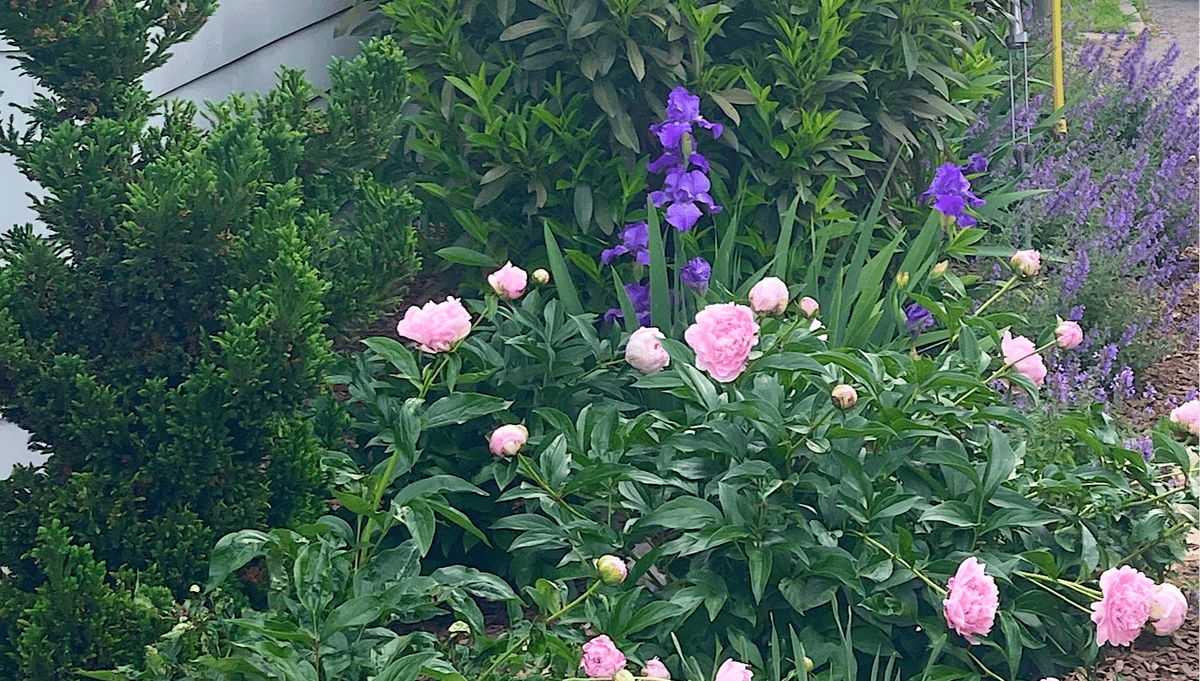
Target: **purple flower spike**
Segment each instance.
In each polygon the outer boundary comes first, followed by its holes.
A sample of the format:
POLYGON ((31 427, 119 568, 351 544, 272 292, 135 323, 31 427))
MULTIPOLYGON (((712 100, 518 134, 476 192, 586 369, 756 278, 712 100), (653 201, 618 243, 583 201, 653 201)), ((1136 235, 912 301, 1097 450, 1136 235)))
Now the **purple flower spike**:
POLYGON ((922 202, 932 197, 934 207, 945 215, 954 217, 961 226, 970 227, 976 225, 976 220, 964 211, 968 203, 973 207, 984 205, 985 201, 975 196, 970 190, 970 183, 963 174, 962 169, 953 163, 947 163, 937 168, 935 178, 930 187, 921 196, 922 202))
POLYGON ((681 271, 680 276, 681 282, 702 296, 706 293, 708 289, 709 279, 711 275, 711 265, 701 257, 697 257, 688 262, 681 271))

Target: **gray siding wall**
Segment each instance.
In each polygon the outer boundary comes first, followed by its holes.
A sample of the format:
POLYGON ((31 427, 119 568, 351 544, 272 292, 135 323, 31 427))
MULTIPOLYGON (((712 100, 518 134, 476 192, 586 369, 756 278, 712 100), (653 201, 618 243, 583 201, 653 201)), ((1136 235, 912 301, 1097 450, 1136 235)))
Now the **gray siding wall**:
MULTIPOLYGON (((275 75, 282 64, 304 69, 318 91, 329 88, 328 64, 332 56, 352 57, 358 50, 359 36, 333 37, 338 16, 353 4, 353 0, 223 0, 217 10, 193 40, 175 47, 171 59, 162 67, 146 75, 143 81, 148 90, 157 97, 186 98, 201 104, 206 100, 219 100, 234 92, 261 92, 270 89, 276 81, 275 75)), ((27 194, 38 194, 38 187, 24 178, 7 155, 0 159, 0 231, 12 225, 36 222, 27 194)), ((4 57, 15 52, 10 45, 0 44, 0 112, 4 118, 17 113, 10 104, 29 105, 33 100, 35 82, 17 72, 15 62, 4 57)), ((13 425, 0 421, 0 479, 9 475, 13 462, 33 462, 42 460, 27 450, 25 433, 13 425)))

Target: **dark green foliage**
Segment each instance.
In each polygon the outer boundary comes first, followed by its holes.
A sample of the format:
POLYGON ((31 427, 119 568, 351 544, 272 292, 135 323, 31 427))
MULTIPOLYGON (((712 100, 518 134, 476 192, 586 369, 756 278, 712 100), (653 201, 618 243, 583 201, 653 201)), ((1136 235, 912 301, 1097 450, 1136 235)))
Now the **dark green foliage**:
POLYGON ((984 54, 982 37, 990 26, 957 0, 870 2, 848 0, 802 3, 750 0, 700 6, 692 2, 505 1, 392 0, 381 6, 414 66, 414 100, 422 107, 406 143, 406 168, 416 171, 432 222, 460 226, 469 235, 457 243, 501 257, 540 246, 541 219, 546 217, 585 271, 593 269, 600 249, 623 222, 641 218, 647 189, 658 188, 659 178, 646 176, 645 163, 661 152, 648 126, 662 117, 667 91, 681 83, 701 97, 703 115, 726 126, 721 139, 698 142, 734 201, 748 208, 741 218, 755 228, 744 244, 765 259, 778 228, 778 212, 799 192, 803 222, 816 211, 816 198, 828 178, 835 182, 836 207, 864 208, 881 185, 891 156, 903 158, 892 183, 905 203, 915 196, 912 186, 924 182, 922 162, 955 152, 943 137, 948 125, 968 121, 973 105, 994 94, 998 63, 984 54))
POLYGON ((326 446, 309 421, 309 402, 326 391, 323 376, 335 330, 367 318, 394 295, 415 266, 413 222, 419 206, 409 195, 375 178, 375 165, 388 154, 406 96, 404 56, 393 41, 376 41, 353 61, 336 61, 323 109, 309 107, 315 93, 296 71, 285 71, 276 90, 257 98, 234 97, 211 108, 207 131, 194 123, 198 111, 189 103, 154 103, 137 80, 163 61, 168 46, 195 33, 213 4, 101 1, 44 7, 13 3, 0 8, 0 34, 30 56, 21 64, 51 95, 36 104, 27 130, 8 124, 0 145, 46 193, 34 206, 48 234, 17 226, 0 239, 0 414, 30 432, 33 447, 51 454, 42 474, 20 468, 0 486, 0 564, 10 569, 0 650, 0 677, 58 679, 75 665, 111 665, 133 660, 161 627, 121 622, 155 611, 150 604, 128 613, 113 605, 131 576, 182 593, 204 575, 204 563, 217 536, 243 528, 287 525, 316 515, 321 477, 317 456, 326 446), (68 534, 99 562, 79 569, 82 588, 115 590, 81 612, 42 602, 62 588, 47 566, 54 551, 84 561, 68 534), (113 640, 81 638, 59 645, 61 628, 111 625, 113 640), (41 532, 63 528, 34 550, 41 532))
MULTIPOLYGON (((66 529, 57 520, 38 530, 37 545, 30 553, 47 580, 31 594, 17 590, 8 582, 0 583, 5 615, 21 616, 19 636, 16 629, 4 632, 16 638, 16 653, 25 679, 73 678, 73 668, 97 669, 112 665, 115 660, 142 660, 142 642, 166 631, 172 623, 168 616, 172 601, 167 589, 140 584, 132 573, 124 571, 116 575, 114 584, 104 563, 95 560, 89 546, 74 544, 66 529), (59 645, 45 645, 48 640, 58 641, 59 645)), ((6 627, 13 622, 5 616, 6 627)))

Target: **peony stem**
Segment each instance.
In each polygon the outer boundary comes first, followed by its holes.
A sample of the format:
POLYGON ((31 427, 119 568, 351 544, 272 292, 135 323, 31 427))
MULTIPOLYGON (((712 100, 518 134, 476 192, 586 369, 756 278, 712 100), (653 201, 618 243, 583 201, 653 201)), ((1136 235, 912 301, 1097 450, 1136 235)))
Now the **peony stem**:
POLYGON ((1006 681, 1005 679, 989 669, 988 667, 968 650, 966 651, 968 655, 980 668, 986 675, 999 681, 1006 681))
POLYGON ((1024 577, 1031 580, 1039 580, 1052 583, 1069 588, 1085 596, 1098 600, 1102 598, 1102 593, 1098 591, 1085 586, 1076 582, 1051 577, 1037 573, 1030 573, 1022 571, 1014 571, 1014 574, 1024 577))
POLYGON ((945 589, 933 582, 908 562, 893 553, 889 548, 863 533, 855 533, 869 543, 882 551, 892 559, 898 562, 920 579, 940 596, 945 596, 947 593, 945 589))
MULTIPOLYGON (((530 637, 527 633, 515 642, 480 675, 481 680, 485 679, 513 654, 518 648, 528 643, 530 637)), ((602 581, 598 579, 588 589, 576 599, 548 617, 546 621, 547 624, 567 613, 590 596, 602 585, 602 581)))

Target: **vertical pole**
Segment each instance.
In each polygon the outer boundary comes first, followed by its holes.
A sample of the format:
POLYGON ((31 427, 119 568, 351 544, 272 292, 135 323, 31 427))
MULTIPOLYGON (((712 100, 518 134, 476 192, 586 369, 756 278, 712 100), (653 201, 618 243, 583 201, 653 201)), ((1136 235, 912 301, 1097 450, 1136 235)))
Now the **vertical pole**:
MULTIPOLYGON (((1052 0, 1051 20, 1052 58, 1054 104, 1057 111, 1064 106, 1065 101, 1063 71, 1063 45, 1061 0, 1052 0)), ((1065 118, 1059 118, 1055 124, 1055 131, 1064 135, 1067 131, 1067 123, 1065 118)))

